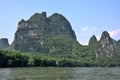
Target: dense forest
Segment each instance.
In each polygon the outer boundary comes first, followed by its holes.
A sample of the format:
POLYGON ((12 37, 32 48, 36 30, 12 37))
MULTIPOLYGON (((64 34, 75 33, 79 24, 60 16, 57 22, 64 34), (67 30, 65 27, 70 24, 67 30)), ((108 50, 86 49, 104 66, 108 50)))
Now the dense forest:
POLYGON ((49 57, 44 55, 35 55, 26 53, 14 52, 15 51, 0 50, 0 67, 119 67, 120 65, 120 61, 119 57, 117 58, 115 57, 114 59, 114 55, 111 59, 111 57, 99 59, 91 59, 89 58, 90 57, 81 59, 77 60, 68 58, 61 58, 61 59, 49 57))

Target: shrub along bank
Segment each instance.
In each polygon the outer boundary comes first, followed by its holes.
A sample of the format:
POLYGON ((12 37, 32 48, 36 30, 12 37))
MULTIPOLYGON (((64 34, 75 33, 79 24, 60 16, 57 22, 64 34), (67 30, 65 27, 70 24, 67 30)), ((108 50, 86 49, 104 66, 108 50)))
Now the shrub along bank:
POLYGON ((63 58, 59 59, 59 60, 54 58, 43 55, 35 55, 26 53, 16 52, 10 51, 0 50, 0 67, 32 67, 30 66, 35 67, 113 67, 120 66, 120 62, 119 58, 109 58, 97 59, 93 59, 85 58, 77 60, 68 58, 63 58))

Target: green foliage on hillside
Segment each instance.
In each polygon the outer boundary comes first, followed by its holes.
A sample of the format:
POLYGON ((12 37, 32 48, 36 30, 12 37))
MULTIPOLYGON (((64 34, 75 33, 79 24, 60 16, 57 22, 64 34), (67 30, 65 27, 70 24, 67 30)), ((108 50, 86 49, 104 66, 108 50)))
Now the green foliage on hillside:
POLYGON ((23 54, 22 52, 22 54, 18 52, 5 51, 1 50, 0 51, 0 67, 10 67, 8 66, 14 67, 21 66, 19 67, 26 66, 27 66, 29 58, 30 57, 26 54, 23 54))
POLYGON ((42 45, 45 46, 46 46, 49 51, 49 54, 47 54, 53 56, 58 57, 63 57, 64 55, 64 57, 72 53, 73 45, 75 41, 75 40, 70 38, 69 36, 59 35, 54 35, 47 37, 45 41, 46 43, 42 45))
POLYGON ((0 50, 0 67, 19 67, 34 66, 46 67, 51 66, 57 66, 55 60, 54 59, 39 55, 29 55, 31 54, 28 55, 27 53, 23 53, 10 51, 6 51, 0 50))
POLYGON ((99 59, 95 59, 90 57, 86 57, 77 59, 65 58, 54 58, 49 56, 41 55, 36 55, 24 53, 9 51, 0 50, 0 67, 28 67, 32 66, 32 67, 36 66, 34 67, 113 67, 120 66, 120 60, 119 58, 111 57, 99 59))
MULTIPOLYGON (((18 24, 18 28, 15 34, 15 37, 13 43, 6 49, 9 50, 14 50, 12 51, 5 51, 1 50, 0 53, 0 67, 16 67, 21 66, 19 67, 26 66, 35 66, 46 67, 51 66, 70 67, 74 67, 78 66, 81 67, 100 66, 104 66, 102 67, 109 66, 120 66, 120 41, 116 41, 110 37, 109 33, 106 31, 103 32, 101 37, 99 41, 97 41, 97 39, 94 35, 90 38, 88 46, 84 46, 80 44, 79 43, 76 39, 76 37, 75 33, 72 29, 72 27, 68 20, 63 16, 60 14, 56 13, 48 17, 47 18, 46 12, 44 12, 40 14, 39 13, 35 13, 34 15, 30 17, 30 19, 26 21, 22 19, 18 24), (14 51, 18 51, 19 52, 14 52, 14 51), (28 53, 23 53, 26 52, 28 53)), ((1 46, 4 46, 3 41, 4 43, 8 42, 6 39, 6 42, 4 38, 1 43, 1 46)), ((8 46, 7 44, 6 48, 8 46)))
POLYGON ((120 58, 120 40, 118 40, 116 44, 116 50, 114 52, 114 56, 118 58, 120 58))

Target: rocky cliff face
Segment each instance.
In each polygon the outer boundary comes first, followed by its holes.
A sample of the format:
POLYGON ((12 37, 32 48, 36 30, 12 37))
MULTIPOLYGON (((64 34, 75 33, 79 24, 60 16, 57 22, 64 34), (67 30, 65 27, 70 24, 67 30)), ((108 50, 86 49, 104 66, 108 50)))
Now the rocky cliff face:
MULTIPOLYGON (((80 58, 88 56, 92 58, 95 58, 95 54, 97 58, 108 57, 112 56, 115 53, 119 53, 120 51, 119 52, 120 45, 120 41, 117 41, 117 42, 110 37, 108 32, 106 31, 103 32, 101 37, 99 41, 98 42, 96 38, 94 35, 90 38, 88 46, 83 46, 79 44, 76 40, 76 36, 68 20, 63 16, 61 14, 55 13, 52 15, 48 17, 47 18, 46 12, 44 12, 40 14, 39 13, 35 13, 34 15, 30 17, 30 19, 26 21, 23 18, 18 24, 18 28, 15 34, 14 40, 11 46, 10 45, 10 49, 17 51, 39 53, 50 53, 56 57, 56 55, 61 54, 62 54, 63 57, 67 56, 69 57, 73 57, 75 58, 79 56, 80 58), (69 55, 70 54, 72 55, 69 55), (75 56, 72 56, 73 55, 75 56)), ((59 55, 58 57, 60 57, 59 55)))
POLYGON ((48 16, 50 31, 51 29, 50 34, 52 34, 59 35, 57 34, 63 35, 67 35, 74 39, 76 39, 76 37, 74 31, 73 31, 71 26, 67 19, 63 16, 60 14, 57 13, 53 14, 53 15, 49 17, 48 16))
POLYGON ((96 57, 99 58, 104 57, 108 57, 112 56, 115 50, 116 44, 115 45, 115 40, 114 40, 110 37, 108 32, 106 31, 105 30, 102 34, 102 35, 98 44, 98 47, 96 51, 96 57))
POLYGON ((66 18, 60 14, 56 13, 52 15, 49 17, 46 16, 46 12, 44 12, 40 14, 39 13, 35 13, 31 18, 30 16, 30 19, 26 21, 23 18, 18 24, 18 28, 15 34, 14 40, 11 46, 15 51, 20 50, 18 51, 29 52, 37 52, 46 53, 58 50, 63 47, 63 48, 71 45, 67 44, 72 41, 71 40, 72 38, 75 42, 76 41, 76 37, 74 31, 72 29, 70 24, 66 18), (67 42, 65 43, 62 42, 67 42), (59 43, 60 42, 62 43, 59 43))
POLYGON ((4 49, 8 47, 9 46, 8 39, 6 38, 1 38, 0 41, 0 49, 4 49))
POLYGON ((96 45, 97 41, 97 39, 94 34, 90 39, 89 42, 89 46, 96 45))
POLYGON ((120 57, 120 41, 119 39, 116 43, 116 46, 114 54, 116 54, 117 57, 120 57))

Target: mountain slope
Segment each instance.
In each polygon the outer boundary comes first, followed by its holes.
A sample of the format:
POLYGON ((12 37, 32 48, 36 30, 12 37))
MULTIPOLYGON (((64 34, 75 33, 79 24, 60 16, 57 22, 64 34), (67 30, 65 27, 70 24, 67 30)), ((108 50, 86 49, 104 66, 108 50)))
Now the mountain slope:
POLYGON ((115 41, 110 37, 108 32, 106 31, 105 30, 102 34, 102 35, 98 43, 99 44, 97 49, 96 52, 96 57, 100 57, 99 58, 107 56, 107 57, 112 56, 115 50, 116 44, 115 46, 115 41))
POLYGON ((70 24, 66 18, 60 14, 56 13, 52 15, 49 17, 47 17, 45 12, 44 12, 40 14, 39 13, 35 13, 30 19, 26 21, 22 19, 18 24, 18 28, 15 34, 15 37, 13 42, 11 46, 11 48, 15 50, 16 51, 29 52, 46 53, 51 53, 67 54, 71 54, 72 52, 74 43, 77 43, 79 46, 79 44, 76 40, 76 36, 70 24))
POLYGON ((76 36, 74 31, 73 30, 71 25, 69 22, 63 15, 56 13, 48 17, 47 18, 46 12, 42 12, 40 15, 40 13, 36 13, 32 16, 31 16, 29 20, 25 21, 23 18, 18 24, 18 28, 15 34, 14 40, 12 44, 10 45, 10 49, 17 51, 34 53, 38 53, 52 56, 57 57, 67 57, 77 59, 85 58, 90 59, 101 58, 106 57, 110 57, 117 53, 119 53, 119 45, 120 47, 119 41, 116 41, 110 37, 108 32, 106 31, 103 32, 99 41, 98 42, 96 38, 94 35, 90 38, 88 46, 84 46, 78 43, 77 39, 76 41, 76 36))
POLYGON ((4 49, 8 47, 9 46, 8 39, 6 38, 1 38, 0 41, 0 49, 4 49))

